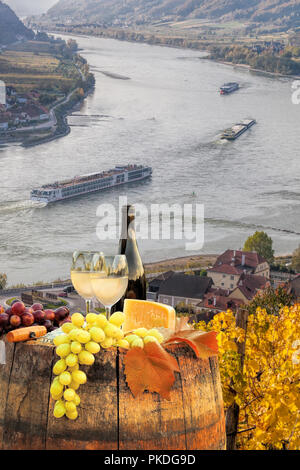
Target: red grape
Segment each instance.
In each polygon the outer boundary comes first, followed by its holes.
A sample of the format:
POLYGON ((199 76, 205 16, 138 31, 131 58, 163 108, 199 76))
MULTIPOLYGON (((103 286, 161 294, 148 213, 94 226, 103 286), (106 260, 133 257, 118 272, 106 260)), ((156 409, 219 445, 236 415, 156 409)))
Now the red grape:
POLYGON ((36 303, 31 306, 31 307, 34 311, 43 310, 43 305, 39 303, 36 303))
POLYGON ((45 309, 46 318, 47 320, 54 321, 55 319, 55 312, 53 310, 49 309, 47 309, 46 311, 45 309))
POLYGON ((58 322, 65 319, 69 314, 69 309, 68 309, 65 307, 60 307, 55 310, 55 318, 57 322, 58 322))
POLYGON ((40 323, 38 324, 43 324, 46 319, 46 315, 44 311, 40 310, 36 310, 38 311, 34 311, 34 318, 35 322, 40 323))
POLYGON ((24 312, 26 307, 25 306, 23 302, 16 302, 11 306, 11 310, 13 315, 17 315, 22 316, 24 312))
POLYGON ((21 320, 20 316, 16 315, 12 315, 9 320, 10 321, 10 325, 14 327, 15 328, 19 326, 20 326, 21 322, 21 320))
POLYGON ((24 315, 23 313, 21 320, 22 320, 22 324, 27 327, 32 326, 35 320, 33 314, 29 313, 25 313, 24 315))
POLYGON ((4 327, 9 324, 9 315, 5 313, 1 313, 3 314, 0 314, 0 327, 4 327))

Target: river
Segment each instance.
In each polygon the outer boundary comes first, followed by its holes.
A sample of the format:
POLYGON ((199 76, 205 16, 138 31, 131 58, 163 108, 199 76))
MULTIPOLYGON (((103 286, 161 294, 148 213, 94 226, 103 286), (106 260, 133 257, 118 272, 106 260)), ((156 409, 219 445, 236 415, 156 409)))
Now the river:
MULTIPOLYGON (((9 284, 54 280, 68 275, 72 250, 79 249, 113 251, 117 250, 117 241, 100 241, 96 235, 96 227, 99 220, 96 213, 99 203, 111 203, 118 207, 119 196, 126 195, 131 203, 205 204, 205 243, 200 253, 217 253, 229 248, 241 248, 247 237, 256 230, 264 230, 272 237, 276 253, 290 253, 298 246, 300 237, 299 144, 300 105, 292 104, 291 79, 274 78, 206 60, 196 51, 138 44, 98 38, 76 37, 83 56, 87 59, 96 78, 96 90, 86 100, 81 109, 76 111, 68 119, 71 129, 70 135, 55 141, 27 149, 17 145, 0 147, 0 272, 7 272, 9 284), (29 200, 30 189, 72 176, 98 171, 129 162, 148 164, 153 167, 153 178, 146 183, 115 189, 46 206, 36 207, 29 200), (234 142, 220 141, 220 131, 247 117, 254 117, 258 123, 234 142), (241 89, 231 95, 222 97, 218 92, 219 87, 226 81, 239 81, 241 89)), ((140 240, 139 247, 144 260, 151 261, 192 254, 185 250, 185 240, 140 240)))

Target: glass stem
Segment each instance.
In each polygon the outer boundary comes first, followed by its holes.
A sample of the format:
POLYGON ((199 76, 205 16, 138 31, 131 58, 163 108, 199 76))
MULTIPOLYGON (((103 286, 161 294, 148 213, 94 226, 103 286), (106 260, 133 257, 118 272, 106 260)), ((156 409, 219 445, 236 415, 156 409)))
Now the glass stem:
POLYGON ((91 300, 89 299, 90 300, 86 300, 86 314, 90 313, 91 307, 91 300))
POLYGON ((105 307, 106 315, 107 320, 109 320, 111 315, 111 306, 107 307, 105 307))

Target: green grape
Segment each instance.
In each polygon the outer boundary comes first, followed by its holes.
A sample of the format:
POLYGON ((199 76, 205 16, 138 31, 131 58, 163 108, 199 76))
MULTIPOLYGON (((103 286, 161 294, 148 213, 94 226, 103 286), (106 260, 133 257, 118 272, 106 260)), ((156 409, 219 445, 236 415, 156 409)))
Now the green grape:
POLYGON ((88 343, 91 339, 91 335, 88 331, 80 330, 80 331, 77 335, 77 341, 83 344, 88 343))
POLYGON ((62 358, 63 358, 69 355, 71 351, 71 349, 70 344, 62 344, 58 346, 57 346, 56 350, 56 354, 62 358))
POLYGON ((69 401, 65 403, 66 412, 72 413, 76 411, 77 411, 76 405, 74 401, 69 401))
POLYGON ((55 346, 59 346, 66 343, 70 343, 70 339, 68 335, 66 334, 60 334, 62 335, 58 335, 54 338, 53 342, 55 346))
POLYGON ((76 366, 77 362, 78 364, 78 359, 77 355, 70 353, 72 354, 69 354, 66 358, 66 362, 67 366, 72 368, 72 367, 76 366))
POLYGON ((72 379, 72 377, 70 373, 66 371, 64 372, 62 372, 59 376, 59 380, 62 385, 69 385, 71 383, 72 379))
POLYGON ((80 385, 80 384, 76 382, 75 382, 73 379, 69 385, 69 388, 71 388, 76 391, 77 390, 79 389, 80 385))
POLYGON ((63 392, 62 392, 58 395, 51 394, 53 395, 50 396, 54 399, 52 400, 59 401, 63 396, 63 392))
POLYGON ((66 411, 66 415, 68 419, 75 420, 77 419, 78 415, 77 409, 76 411, 72 412, 66 411))
POLYGON ((75 326, 79 328, 83 326, 85 321, 85 320, 84 316, 80 313, 74 313, 71 318, 72 324, 75 326))
POLYGON ((100 343, 105 340, 105 334, 103 330, 101 328, 97 327, 92 327, 89 331, 91 338, 94 342, 99 343, 100 343))
MULTIPOLYGON (((82 384, 86 383, 87 379, 86 374, 82 371, 78 370, 73 372, 72 373, 72 381, 81 385, 82 384)), ((74 388, 73 386, 72 388, 74 388)))
POLYGON ((93 341, 91 341, 85 344, 85 349, 89 352, 93 354, 97 354, 100 350, 100 348, 99 344, 93 341))
POLYGON ((77 336, 82 330, 79 328, 75 327, 70 331, 69 336, 70 340, 75 341, 77 341, 77 336))
POLYGON ((140 338, 138 337, 140 336, 138 336, 134 334, 129 334, 127 337, 126 335, 124 339, 128 341, 129 344, 133 343, 131 342, 133 341, 140 338))
POLYGON ((59 375, 66 370, 67 367, 66 362, 64 359, 61 359, 57 361, 53 368, 53 372, 55 375, 59 375))
POLYGON ((80 353, 82 349, 82 344, 77 341, 72 341, 71 346, 71 352, 75 354, 79 354, 80 353))
POLYGON ((62 400, 58 400, 60 401, 57 401, 54 407, 54 411, 53 413, 56 418, 60 418, 64 416, 66 414, 66 410, 64 402, 62 400))
POLYGON ((93 313, 88 313, 86 316, 86 320, 88 324, 92 324, 96 323, 98 316, 97 314, 93 313))
POLYGON ((164 337, 163 336, 157 329, 154 328, 152 329, 147 332, 147 336, 152 336, 156 338, 159 342, 160 343, 162 343, 164 341, 164 337))
POLYGON ((134 334, 140 337, 140 338, 144 338, 147 335, 148 331, 146 328, 138 328, 133 331, 133 335, 134 334))
POLYGON ((132 347, 137 347, 142 348, 144 347, 144 343, 142 339, 138 337, 138 338, 133 340, 130 345, 132 347))
POLYGON ((71 330, 75 328, 73 324, 69 322, 64 323, 61 327, 61 330, 66 334, 68 335, 69 334, 71 330))
POLYGON ((50 392, 53 398, 53 396, 55 396, 60 395, 63 391, 63 385, 58 381, 60 380, 56 381, 54 380, 50 388, 50 392))
POLYGON ((75 395, 74 402, 76 406, 80 406, 79 405, 81 401, 79 396, 76 392, 75 395))
POLYGON ((118 327, 121 327, 125 320, 125 315, 123 312, 117 311, 112 314, 109 320, 109 322, 113 324, 118 327))
MULTIPOLYGON (((79 366, 78 362, 75 364, 76 365, 70 367, 69 365, 68 370, 70 372, 72 372, 78 370, 79 370, 79 366)), ((76 359, 78 360, 78 358, 76 359)))
POLYGON ((112 337, 111 339, 110 336, 108 339, 107 337, 104 341, 103 340, 100 344, 102 348, 106 349, 112 346, 114 342, 112 337))
POLYGON ((125 339, 121 339, 117 341, 116 346, 126 349, 129 349, 130 347, 130 346, 129 342, 125 339))
POLYGON ((94 355, 87 351, 82 351, 78 356, 79 362, 80 364, 87 365, 91 365, 93 364, 95 360, 94 355))
POLYGON ((145 345, 146 344, 150 342, 154 342, 158 344, 159 344, 159 342, 157 338, 156 337, 147 335, 147 337, 146 335, 143 339, 145 345))
POLYGON ((66 401, 73 401, 75 397, 76 393, 74 390, 75 389, 67 388, 64 392, 63 396, 66 401))
POLYGON ((106 336, 106 337, 110 337, 118 339, 121 339, 124 335, 122 331, 114 325, 109 323, 108 323, 106 327, 104 328, 104 332, 106 336))
POLYGON ((103 329, 108 323, 108 321, 105 315, 101 314, 100 314, 96 316, 98 317, 97 318, 96 323, 97 327, 101 328, 103 329))

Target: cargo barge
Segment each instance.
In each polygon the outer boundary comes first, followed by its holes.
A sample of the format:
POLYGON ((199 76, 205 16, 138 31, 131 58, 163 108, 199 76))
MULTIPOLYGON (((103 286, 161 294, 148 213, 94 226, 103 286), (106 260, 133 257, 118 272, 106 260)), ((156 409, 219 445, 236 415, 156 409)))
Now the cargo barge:
POLYGON ((247 119, 239 123, 238 123, 231 128, 225 130, 221 135, 221 139, 231 140, 235 140, 237 138, 255 124, 256 124, 256 120, 254 119, 247 119))

